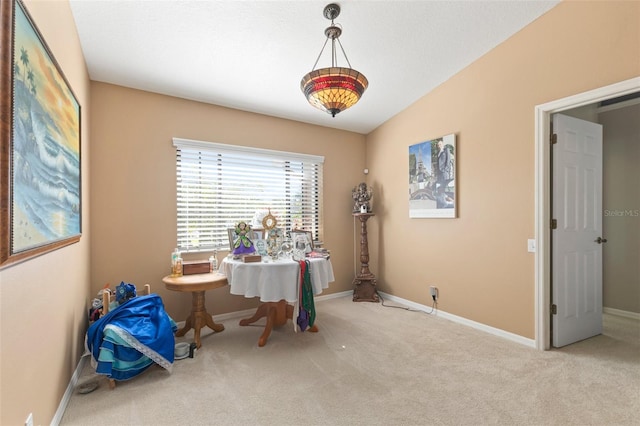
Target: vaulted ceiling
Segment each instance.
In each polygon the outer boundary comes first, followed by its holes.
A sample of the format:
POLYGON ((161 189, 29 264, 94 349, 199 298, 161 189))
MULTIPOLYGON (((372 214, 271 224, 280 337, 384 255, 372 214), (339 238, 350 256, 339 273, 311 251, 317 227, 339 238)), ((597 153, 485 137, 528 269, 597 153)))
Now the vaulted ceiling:
MULTIPOLYGON (((70 0, 71 6, 91 79, 133 88, 309 123, 367 134, 426 94, 559 3, 555 0, 465 1, 338 1, 342 12, 334 21, 344 29, 340 40, 352 67, 363 73, 369 79, 369 87, 360 102, 333 118, 309 105, 300 89, 301 77, 311 70, 325 41, 324 29, 331 23, 322 14, 327 1, 288 1, 174 0, 170 1, 112 0, 100 1, 70 0)), ((317 68, 331 66, 328 47, 318 62, 317 68)), ((338 50, 338 66, 348 66, 338 50)))

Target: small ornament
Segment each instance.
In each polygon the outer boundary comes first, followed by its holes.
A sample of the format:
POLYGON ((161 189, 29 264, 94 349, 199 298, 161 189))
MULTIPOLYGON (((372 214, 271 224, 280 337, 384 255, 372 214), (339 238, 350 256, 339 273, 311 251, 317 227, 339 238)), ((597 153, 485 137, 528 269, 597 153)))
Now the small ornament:
POLYGON ((352 197, 354 204, 352 213, 368 213, 372 211, 370 201, 372 199, 373 193, 372 189, 367 187, 366 183, 362 182, 358 186, 353 188, 352 193, 352 197))
POLYGON ((116 287, 116 301, 121 304, 127 301, 132 298, 136 297, 136 287, 132 284, 127 284, 121 281, 121 284, 116 287))
POLYGON ((251 229, 250 225, 243 221, 241 221, 236 225, 235 230, 235 234, 238 236, 234 243, 233 255, 246 254, 250 254, 256 252, 252 241, 249 236, 251 229))
POLYGON ((277 221, 275 217, 271 214, 270 209, 267 215, 262 219, 262 224, 264 229, 268 231, 276 227, 277 225, 277 221))

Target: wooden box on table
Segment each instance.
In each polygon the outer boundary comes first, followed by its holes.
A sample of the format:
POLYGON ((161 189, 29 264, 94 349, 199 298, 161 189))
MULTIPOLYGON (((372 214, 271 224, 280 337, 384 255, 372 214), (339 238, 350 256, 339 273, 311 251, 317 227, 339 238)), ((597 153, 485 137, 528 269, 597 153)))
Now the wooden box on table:
POLYGON ((183 263, 183 275, 188 275, 208 273, 210 272, 210 265, 209 261, 189 261, 183 263))

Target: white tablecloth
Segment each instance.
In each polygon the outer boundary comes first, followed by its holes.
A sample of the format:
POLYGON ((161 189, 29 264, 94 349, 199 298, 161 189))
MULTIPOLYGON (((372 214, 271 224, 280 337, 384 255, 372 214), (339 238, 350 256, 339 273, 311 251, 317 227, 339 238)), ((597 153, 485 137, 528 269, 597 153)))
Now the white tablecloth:
MULTIPOLYGON (((220 272, 226 276, 230 286, 230 293, 236 295, 243 295, 248 298, 259 297, 262 302, 277 302, 284 299, 288 302, 294 303, 298 301, 298 290, 300 279, 300 266, 297 261, 289 260, 281 260, 265 262, 244 263, 241 261, 225 258, 220 267, 220 272)), ((310 274, 314 295, 318 295, 335 280, 330 260, 321 258, 310 258, 310 274)))

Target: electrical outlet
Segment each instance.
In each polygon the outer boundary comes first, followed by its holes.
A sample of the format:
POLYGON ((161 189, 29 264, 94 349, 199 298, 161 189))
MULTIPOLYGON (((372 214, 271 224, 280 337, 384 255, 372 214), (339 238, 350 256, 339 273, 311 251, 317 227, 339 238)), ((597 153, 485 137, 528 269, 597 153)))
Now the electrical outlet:
POLYGON ((437 301, 438 295, 438 291, 437 287, 433 286, 430 286, 430 294, 433 300, 433 301, 437 301))
POLYGON ((25 426, 34 426, 33 419, 33 414, 31 413, 30 412, 25 422, 25 426))

